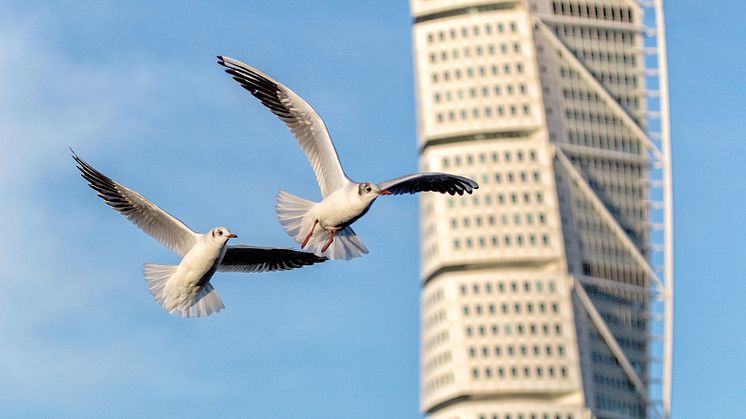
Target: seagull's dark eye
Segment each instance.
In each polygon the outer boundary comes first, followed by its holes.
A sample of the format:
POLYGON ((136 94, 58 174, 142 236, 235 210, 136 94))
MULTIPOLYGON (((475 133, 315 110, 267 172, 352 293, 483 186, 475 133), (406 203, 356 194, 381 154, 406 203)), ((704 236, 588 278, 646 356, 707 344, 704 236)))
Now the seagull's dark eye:
POLYGON ((222 236, 223 234, 222 230, 218 230, 218 235, 222 236))
POLYGON ((366 192, 371 192, 372 189, 371 186, 366 186, 365 189, 366 192))

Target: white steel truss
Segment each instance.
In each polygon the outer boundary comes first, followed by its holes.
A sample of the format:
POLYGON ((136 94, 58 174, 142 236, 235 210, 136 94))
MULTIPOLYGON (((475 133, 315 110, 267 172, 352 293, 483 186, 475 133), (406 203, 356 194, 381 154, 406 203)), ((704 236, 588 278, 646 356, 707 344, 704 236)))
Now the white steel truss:
POLYGON ((662 333, 663 337, 661 354, 653 353, 651 359, 659 354, 663 364, 660 379, 662 383, 659 394, 653 393, 653 397, 661 397, 664 418, 671 418, 672 390, 674 282, 673 210, 672 158, 671 151, 670 114, 668 84, 668 70, 663 0, 641 2, 640 6, 645 10, 647 33, 649 43, 646 47, 652 59, 650 63, 646 62, 646 67, 658 70, 648 77, 649 84, 657 81, 657 88, 650 97, 657 99, 649 101, 649 110, 655 111, 649 118, 657 117, 657 124, 649 124, 648 132, 660 150, 660 158, 651 174, 658 172, 656 177, 661 181, 658 189, 662 203, 661 207, 651 206, 651 219, 663 225, 658 237, 651 235, 661 245, 660 252, 656 252, 651 256, 655 261, 655 268, 660 271, 667 291, 662 297, 663 307, 662 333))
MULTIPOLYGON (((632 6, 638 6, 643 10, 645 18, 642 33, 645 37, 645 44, 641 50, 645 57, 645 76, 648 88, 647 129, 643 129, 544 22, 542 18, 536 18, 534 22, 538 30, 543 36, 596 92, 610 109, 647 148, 650 165, 649 180, 651 199, 648 206, 649 210, 650 251, 647 258, 639 251, 584 178, 565 155, 562 150, 592 154, 609 152, 582 149, 564 144, 555 144, 554 150, 557 158, 576 183, 584 195, 593 203, 599 215, 651 279, 653 301, 649 315, 651 322, 649 379, 647 389, 642 383, 585 292, 579 278, 574 278, 576 292, 598 330, 638 391, 644 390, 643 399, 647 401, 649 415, 669 419, 671 415, 673 350, 674 275, 673 254, 673 203, 670 116, 668 89, 668 75, 663 0, 636 1, 627 0, 632 6)), ((631 158, 633 157, 607 155, 611 158, 631 158)))
POLYGON ((573 278, 573 289, 583 305, 584 309, 591 319, 596 329, 618 361, 627 376, 632 383, 642 399, 648 404, 648 391, 645 385, 642 381, 612 333, 601 316, 580 282, 575 278, 573 278))

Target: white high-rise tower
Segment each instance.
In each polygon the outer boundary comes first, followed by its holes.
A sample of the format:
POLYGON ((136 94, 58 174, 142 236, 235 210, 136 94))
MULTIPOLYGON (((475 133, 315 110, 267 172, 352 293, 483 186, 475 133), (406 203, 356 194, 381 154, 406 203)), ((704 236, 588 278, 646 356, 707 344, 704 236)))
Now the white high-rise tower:
POLYGON ((501 419, 641 418, 670 416, 673 301, 672 200, 665 35, 661 0, 644 2, 634 0, 411 0, 416 71, 420 170, 455 172, 477 180, 481 187, 473 196, 455 197, 427 194, 421 196, 422 297, 421 302, 421 410, 434 418, 501 419))

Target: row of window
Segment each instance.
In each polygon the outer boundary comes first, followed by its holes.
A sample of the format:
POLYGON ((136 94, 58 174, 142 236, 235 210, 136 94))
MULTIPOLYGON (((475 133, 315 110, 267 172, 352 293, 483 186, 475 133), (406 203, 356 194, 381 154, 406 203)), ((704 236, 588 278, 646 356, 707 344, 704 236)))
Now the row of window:
POLYGON ((585 252, 584 256, 591 262, 597 261, 611 266, 627 267, 625 266, 635 267, 639 266, 630 256, 628 251, 619 244, 617 240, 609 235, 589 234, 585 230, 581 235, 581 244, 582 248, 585 252))
POLYGON ((485 282, 484 284, 477 282, 470 284, 460 284, 460 291, 461 295, 480 295, 480 293, 488 294, 492 294, 493 290, 502 293, 509 291, 513 293, 522 292, 528 293, 532 292, 543 293, 546 287, 549 293, 555 293, 557 288, 555 280, 542 281, 544 280, 530 281, 531 280, 505 282, 501 280, 493 284, 492 282, 485 282))
POLYGON ((633 71, 637 70, 636 66, 637 60, 636 56, 632 54, 601 49, 585 48, 570 48, 576 57, 580 57, 584 61, 596 61, 599 63, 618 64, 617 69, 625 69, 628 71, 633 71))
MULTIPOLYGON (((512 377, 510 378, 523 377, 528 378, 533 376, 539 378, 553 378, 557 377, 557 368, 553 366, 545 367, 539 366, 532 368, 528 366, 524 366, 523 368, 517 367, 512 367, 508 368, 502 367, 495 367, 493 376, 493 370, 491 367, 486 367, 482 369, 478 368, 472 368, 472 379, 477 380, 481 378, 488 379, 492 378, 494 376, 501 378, 512 377)), ((566 378, 568 374, 566 367, 563 366, 558 368, 559 372, 559 377, 566 378)))
MULTIPOLYGON (((525 334, 535 335, 542 334, 547 336, 553 333, 556 336, 561 336, 562 332, 562 325, 556 322, 553 326, 547 323, 537 324, 532 322, 527 325, 523 323, 517 323, 514 325, 512 323, 505 323, 502 328, 504 335, 508 336, 513 335, 515 325, 515 333, 518 335, 527 335, 525 334)), ((467 325, 464 330, 467 337, 485 336, 489 335, 496 336, 500 335, 500 328, 498 324, 482 325, 467 325)))
POLYGON ((478 25, 474 25, 470 28, 466 26, 461 27, 460 30, 454 28, 447 31, 439 31, 436 33, 429 32, 426 36, 429 44, 437 41, 445 41, 447 37, 452 40, 460 38, 467 38, 470 36, 490 35, 495 31, 498 33, 505 33, 507 28, 512 33, 518 33, 518 26, 516 22, 511 21, 507 23, 503 22, 491 23, 487 23, 482 26, 478 25))
MULTIPOLYGON (((472 87, 467 90, 469 97, 476 98, 480 93, 482 97, 489 97, 493 91, 495 96, 501 96, 504 90, 508 95, 513 95, 516 90, 513 84, 508 83, 503 86, 497 84, 492 87, 486 86, 481 86, 480 88, 472 87)), ((466 97, 463 89, 456 89, 455 96, 451 90, 447 90, 443 93, 436 91, 433 96, 434 103, 440 103, 444 100, 448 102, 454 101, 454 95, 457 100, 462 100, 466 97)), ((521 95, 525 95, 527 92, 527 86, 522 83, 518 83, 518 91, 521 95)))
POLYGON ((598 93, 591 89, 582 89, 571 86, 569 87, 564 87, 562 90, 563 97, 566 99, 584 100, 593 103, 604 103, 601 97, 598 93))
POLYGON ((595 373, 593 377, 594 384, 600 386, 613 387, 613 388, 626 390, 631 392, 635 390, 634 386, 627 377, 622 378, 614 377, 610 377, 606 375, 595 373))
MULTIPOLYGON (((458 218, 451 218, 451 229, 458 229, 460 225, 463 228, 469 228, 472 224, 477 228, 481 227, 485 225, 494 226, 496 223, 496 219, 499 218, 502 225, 508 225, 511 220, 511 218, 514 225, 520 225, 524 223, 528 225, 533 225, 535 221, 535 217, 533 213, 516 213, 511 217, 506 214, 501 214, 497 217, 491 214, 486 216, 484 221, 482 215, 477 215, 472 218, 467 216, 463 217, 460 224, 458 218)), ((538 213, 537 219, 539 224, 546 224, 546 216, 542 213, 538 213)))
MULTIPOLYGON (((506 194, 504 193, 499 193, 495 194, 495 202, 501 205, 506 203, 517 204, 522 203, 526 204, 531 203, 544 204, 544 196, 542 191, 537 192, 524 192, 522 193, 514 192, 506 194), (532 196, 534 197, 532 201, 532 196)), ((485 205, 492 205, 493 201, 493 195, 484 193, 483 195, 476 195, 472 197, 472 203, 475 207, 479 206, 483 201, 485 205)), ((497 183, 501 183, 501 179, 500 174, 496 174, 495 179, 497 183)), ((455 201, 448 201, 450 209, 455 207, 455 201)), ((462 207, 467 205, 468 201, 461 200, 462 207)), ((509 183, 513 183, 512 174, 511 172, 509 178, 509 183)))
POLYGON ((596 123, 617 126, 623 126, 621 119, 612 114, 600 111, 596 112, 590 110, 570 108, 566 110, 566 118, 577 121, 582 121, 582 123, 596 123))
POLYGON ((553 25, 555 34, 565 40, 571 37, 577 38, 585 42, 596 40, 606 42, 619 42, 623 44, 628 44, 634 46, 636 38, 633 29, 627 30, 620 30, 605 28, 574 25, 553 25))
POLYGON ((429 358, 427 362, 423 365, 423 372, 427 373, 429 371, 433 369, 437 368, 450 362, 452 358, 450 351, 443 351, 429 358))
MULTIPOLYGON (((515 41, 510 47, 508 43, 500 43, 498 49, 498 45, 492 43, 484 45, 474 45, 473 48, 474 56, 481 57, 485 55, 485 53, 490 56, 495 56, 499 48, 499 50, 502 55, 508 55, 511 51, 516 54, 520 54, 522 51, 521 43, 515 41)), ((432 64, 445 63, 451 59, 456 60, 460 60, 463 54, 463 58, 468 58, 472 57, 472 46, 467 46, 462 49, 458 48, 452 48, 449 52, 446 48, 438 52, 430 52, 430 61, 432 64)))
POLYGON ((641 146, 639 140, 625 136, 610 134, 596 132, 592 130, 586 130, 581 127, 577 129, 572 129, 567 131, 567 138, 569 143, 584 146, 630 153, 639 155, 641 146))
MULTIPOLYGON (((576 217, 576 224, 578 228, 589 235, 606 236, 608 234, 613 234, 606 223, 596 216, 592 217, 586 217, 582 216, 576 217)), ((628 255, 628 250, 612 241, 611 242, 603 243, 599 246, 593 246, 599 251, 619 257, 628 255)))
POLYGON ((601 302, 604 306, 617 305, 616 310, 623 309, 626 316, 646 318, 647 316, 644 309, 641 311, 638 307, 641 305, 646 307, 649 300, 649 291, 645 289, 637 290, 633 291, 629 290, 608 288, 599 286, 595 284, 587 283, 583 286, 588 294, 594 302, 601 302))
POLYGON ((581 156, 569 155, 569 159, 577 166, 604 172, 608 172, 610 178, 617 178, 621 175, 631 176, 642 183, 644 176, 643 169, 643 164, 591 156, 581 156))
POLYGON ((429 296, 425 298, 424 302, 423 303, 423 308, 426 309, 432 305, 436 304, 443 300, 444 298, 444 292, 442 288, 440 288, 435 291, 429 294, 429 296))
MULTIPOLYGON (((603 182, 607 176, 587 176, 591 179, 593 189, 596 194, 604 197, 603 204, 620 224, 633 240, 639 234, 647 228, 646 221, 647 204, 634 194, 626 194, 619 190, 619 185, 608 185, 603 182), (638 227, 633 230, 629 227, 638 227)), ((595 232, 605 232, 610 231, 607 224, 603 222, 592 204, 582 200, 582 205, 577 205, 577 199, 575 209, 579 219, 583 220, 578 226, 585 227, 584 232, 591 234, 595 232)))
POLYGON ((422 246, 421 254, 422 256, 423 262, 427 262, 431 259, 439 255, 439 251, 438 244, 434 243, 428 246, 422 246))
POLYGON ((535 413, 519 413, 511 414, 507 413, 502 416, 498 414, 493 414, 490 416, 484 414, 480 414, 477 419, 574 419, 573 415, 569 413, 565 415, 560 413, 556 413, 552 414, 548 413, 539 414, 535 413))
POLYGON ((594 364, 605 365, 610 366, 619 367, 620 365, 617 358, 611 354, 607 352, 603 353, 596 350, 591 351, 591 358, 594 364))
POLYGON ((486 118, 507 116, 507 110, 511 116, 531 116, 530 107, 528 104, 523 104, 519 109, 519 105, 511 105, 507 106, 501 105, 493 106, 486 106, 483 108, 473 107, 471 113, 466 109, 462 109, 458 112, 454 110, 446 112, 437 112, 435 115, 437 123, 442 123, 448 121, 479 119, 482 117, 486 118))
POLYGON ((423 346, 426 351, 430 350, 448 341, 449 339, 449 334, 447 330, 445 330, 435 334, 425 341, 423 346))
POLYGON ((423 322, 423 329, 428 329, 433 326, 445 320, 447 316, 446 311, 441 309, 426 318, 423 322))
MULTIPOLYGON (((639 339, 633 338, 626 336, 615 336, 618 344, 624 349, 634 350, 639 352, 646 353, 647 347, 647 343, 646 339, 639 339)), ((591 333, 591 341, 598 344, 602 345, 606 345, 606 344, 602 337, 597 333, 591 333)), ((633 366, 635 363, 633 360, 633 366)))
MULTIPOLYGON (((503 174, 498 172, 494 174, 494 181, 499 184, 502 183, 504 177, 505 178, 508 183, 513 183, 517 177, 511 172, 507 172, 503 177, 503 174)), ((528 172, 524 171, 520 171, 517 178, 523 183, 529 182, 529 177, 528 172)), ((536 170, 532 172, 532 179, 535 183, 539 183, 541 179, 540 171, 536 170)), ((486 184, 490 183, 492 178, 487 173, 483 173, 481 177, 482 184, 486 184)))
POLYGON ((632 89, 638 88, 639 84, 639 78, 635 75, 621 74, 613 72, 609 72, 591 71, 591 74, 600 82, 608 87, 609 84, 613 84, 622 85, 627 88, 632 89))
MULTIPOLYGON (((482 236, 475 239, 471 238, 471 237, 463 239, 458 238, 453 240, 453 246, 454 250, 469 249, 476 247, 484 248, 489 246, 494 247, 500 246, 500 239, 498 235, 493 235, 489 238, 482 236)), ((504 235, 503 237, 502 244, 507 247, 512 246, 514 242, 516 246, 522 246, 525 244, 532 246, 539 244, 539 243, 546 247, 550 245, 550 239, 548 234, 544 234, 540 235, 540 243, 536 234, 532 234, 525 236, 523 234, 509 235, 504 235)))
POLYGON ((473 359, 479 356, 484 358, 508 356, 510 357, 520 355, 525 357, 531 355, 535 357, 539 357, 543 354, 548 357, 552 357, 555 352, 559 356, 565 356, 565 351, 564 346, 560 344, 555 346, 549 344, 545 345, 532 345, 530 350, 527 345, 506 345, 503 349, 503 346, 497 345, 493 347, 487 346, 483 346, 480 348, 472 346, 468 348, 468 356, 473 359))
MULTIPOLYGON (((444 70, 442 72, 433 72, 431 75, 431 79, 433 83, 437 83, 440 81, 447 82, 453 80, 460 80, 465 77, 468 78, 472 78, 476 76, 483 77, 489 74, 492 75, 498 75, 500 71, 499 67, 496 63, 488 67, 484 66, 480 66, 476 68, 471 67, 467 67, 463 70, 458 68, 454 70, 444 70)), ((516 62, 512 67, 510 63, 506 63, 502 65, 502 74, 510 74, 513 68, 515 68, 515 72, 519 74, 523 73, 525 69, 523 64, 520 62, 516 62)))
POLYGON ((463 157, 459 155, 447 157, 443 157, 442 161, 442 165, 444 168, 448 168, 452 162, 455 167, 459 167, 463 164, 470 166, 478 162, 479 163, 484 164, 488 162, 495 163, 499 162, 508 163, 515 161, 521 162, 527 159, 531 161, 537 161, 537 154, 535 150, 529 150, 526 152, 523 150, 515 150, 517 151, 505 150, 502 154, 498 152, 486 153, 479 153, 478 155, 468 154, 464 155, 463 157))
POLYGON ((463 305, 463 312, 464 316, 470 316, 472 313, 476 316, 480 316, 483 314, 496 314, 499 306, 501 314, 519 314, 523 312, 530 314, 542 314, 547 313, 547 307, 551 308, 552 313, 559 313, 559 304, 555 302, 548 304, 544 302, 535 303, 533 302, 526 302, 525 304, 517 303, 510 304, 506 303, 498 304, 491 303, 483 305, 479 304, 469 305, 463 305))
POLYGON ((603 410, 621 413, 622 415, 632 417, 646 417, 645 406, 638 402, 632 402, 624 400, 620 400, 610 397, 603 393, 597 393, 595 399, 596 403, 596 407, 603 410))
POLYGON ((552 1, 552 9, 554 14, 561 15, 584 18, 618 21, 623 22, 634 22, 633 13, 632 9, 627 7, 615 7, 608 5, 601 5, 595 3, 564 1, 552 1))
POLYGON ((433 378, 426 383, 423 388, 423 393, 427 394, 440 388, 454 383, 454 377, 452 372, 448 372, 437 376, 433 378))
MULTIPOLYGON (((521 193, 513 192, 508 194, 500 193, 495 194, 495 202, 501 205, 508 203, 515 204, 532 202, 532 192, 525 192, 521 193)), ((475 207, 479 206, 483 201, 485 205, 492 205, 493 199, 491 194, 483 194, 482 196, 478 195, 472 197, 471 202, 475 207)), ((544 203, 544 197, 543 192, 540 191, 533 193, 534 198, 533 202, 539 204, 544 203)), ((461 205, 464 208, 468 203, 469 199, 460 199, 461 205)), ((449 208, 455 208, 455 200, 449 200, 448 202, 449 208)), ((495 178, 497 182, 500 183, 499 173, 495 178)), ((487 218, 490 225, 494 224, 494 221, 490 222, 493 219, 487 218)))
MULTIPOLYGON (((636 262, 630 261, 630 264, 625 266, 619 266, 610 262, 608 257, 605 257, 601 260, 596 261, 585 259, 583 263, 583 274, 598 278, 603 278, 643 287, 647 285, 648 276, 639 266, 636 262)), ((594 249, 585 240, 583 246, 586 248, 594 249)))

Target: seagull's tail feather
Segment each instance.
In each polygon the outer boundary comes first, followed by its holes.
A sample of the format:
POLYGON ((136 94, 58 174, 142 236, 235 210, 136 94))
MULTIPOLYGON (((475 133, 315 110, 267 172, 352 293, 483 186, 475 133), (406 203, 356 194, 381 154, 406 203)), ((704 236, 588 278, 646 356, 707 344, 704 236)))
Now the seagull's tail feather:
POLYGON ((144 276, 149 288, 150 293, 161 306, 172 315, 183 317, 199 317, 206 316, 219 311, 225 307, 222 301, 210 283, 204 285, 191 301, 167 301, 165 290, 168 281, 177 270, 177 266, 173 265, 144 264, 144 276))
POLYGON ((143 273, 151 294, 159 304, 165 307, 165 290, 168 279, 176 272, 178 266, 172 265, 145 264, 143 273))
POLYGON ((308 234, 312 227, 312 224, 306 226, 307 222, 304 223, 305 216, 315 203, 291 194, 281 190, 276 197, 276 204, 275 208, 280 222, 290 236, 300 244, 305 237, 304 231, 308 234))
POLYGON ((363 255, 368 253, 368 249, 358 237, 352 228, 349 226, 335 233, 333 242, 323 253, 321 251, 329 239, 329 235, 327 231, 317 228, 317 230, 307 244, 306 250, 314 253, 319 256, 323 256, 335 260, 349 260, 363 255))
POLYGON ((314 229, 314 221, 311 217, 306 216, 316 203, 280 190, 276 198, 276 211, 280 222, 288 233, 297 243, 302 244, 309 232, 313 229, 314 233, 304 248, 308 251, 327 258, 348 260, 365 254, 369 251, 349 226, 337 232, 333 242, 325 252, 321 252, 329 237, 328 232, 318 226, 314 229))
POLYGON ((217 292, 209 282, 204 286, 202 287, 194 299, 195 302, 187 309, 185 314, 182 314, 183 317, 203 317, 220 311, 225 307, 217 292))

